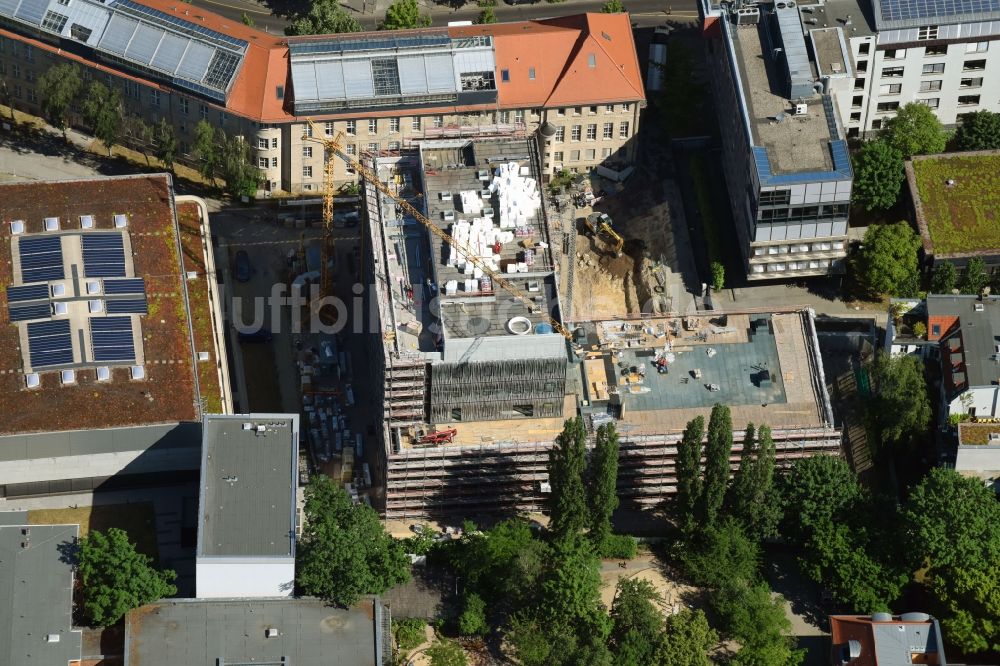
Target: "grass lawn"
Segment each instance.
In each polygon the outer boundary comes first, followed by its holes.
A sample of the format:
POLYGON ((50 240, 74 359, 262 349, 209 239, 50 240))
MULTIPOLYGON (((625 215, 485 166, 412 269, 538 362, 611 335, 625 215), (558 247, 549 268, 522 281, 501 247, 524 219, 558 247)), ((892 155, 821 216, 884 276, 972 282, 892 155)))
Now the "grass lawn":
POLYGON ((958 156, 914 160, 913 167, 924 215, 936 254, 1000 248, 1000 155, 987 156, 958 156), (948 178, 956 181, 952 187, 946 184, 948 178))
POLYGON ((120 528, 127 532, 131 541, 135 543, 138 551, 152 557, 158 563, 158 554, 154 508, 152 503, 143 503, 88 506, 75 508, 30 510, 28 514, 28 523, 33 525, 80 524, 80 537, 86 536, 91 529, 103 532, 112 527, 120 528))
POLYGON ((699 153, 691 153, 689 163, 689 167, 694 186, 697 204, 702 219, 704 236, 709 262, 723 262, 723 251, 719 221, 715 214, 716 210, 708 166, 703 155, 699 153))

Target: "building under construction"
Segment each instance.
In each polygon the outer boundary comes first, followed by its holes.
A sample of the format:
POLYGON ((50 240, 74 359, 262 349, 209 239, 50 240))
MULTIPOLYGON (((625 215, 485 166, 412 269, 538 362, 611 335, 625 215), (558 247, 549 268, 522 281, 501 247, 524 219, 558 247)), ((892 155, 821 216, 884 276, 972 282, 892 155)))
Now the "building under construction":
POLYGON ((614 420, 621 436, 620 496, 635 505, 655 505, 674 490, 675 447, 688 420, 707 413, 715 402, 731 405, 736 435, 732 464, 738 464, 743 429, 748 422, 771 425, 780 462, 822 451, 838 453, 841 441, 827 395, 811 311, 680 315, 604 321, 574 321, 571 341, 558 332, 560 263, 569 271, 573 263, 559 254, 561 230, 551 231, 537 183, 538 161, 531 141, 515 138, 424 143, 410 154, 370 157, 372 169, 396 196, 425 211, 427 218, 489 264, 486 273, 403 211, 393 199, 366 182, 365 264, 375 384, 382 393, 373 399, 384 406, 381 430, 386 474, 386 514, 389 518, 541 508, 548 488, 546 465, 549 451, 566 418, 582 415, 590 429, 614 420), (512 284, 521 298, 493 283, 491 270, 512 284))

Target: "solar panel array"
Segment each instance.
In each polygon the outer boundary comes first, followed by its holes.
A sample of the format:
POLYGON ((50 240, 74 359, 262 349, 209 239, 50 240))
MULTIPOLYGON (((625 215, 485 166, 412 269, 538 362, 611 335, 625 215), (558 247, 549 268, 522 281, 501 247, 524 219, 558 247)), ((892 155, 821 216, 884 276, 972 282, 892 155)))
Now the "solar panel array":
POLYGON ((145 291, 145 286, 144 279, 140 278, 126 278, 128 279, 110 280, 105 280, 103 284, 103 290, 106 295, 131 294, 143 294, 145 291))
POLYGON ((81 239, 84 267, 84 273, 86 277, 126 277, 126 272, 123 236, 117 232, 112 234, 84 234, 81 239))
POLYGON ((109 314, 148 314, 147 300, 143 297, 132 299, 123 299, 107 300, 105 304, 105 311, 109 314))
POLYGON ((48 301, 38 303, 32 303, 20 305, 8 305, 10 322, 28 321, 28 320, 48 318, 52 314, 51 306, 48 301))
POLYGON ((30 362, 33 369, 51 366, 65 365, 73 363, 72 339, 69 319, 27 323, 27 330, 30 362))
POLYGON ((47 284, 31 284, 20 286, 7 286, 7 297, 8 303, 14 303, 33 300, 48 299, 49 295, 49 288, 47 284))
POLYGON ((18 239, 18 247, 20 258, 21 282, 26 283, 64 279, 64 273, 61 240, 59 236, 45 236, 43 237, 26 237, 18 239))
POLYGON ((90 319, 92 349, 95 361, 134 361, 135 355, 131 319, 127 317, 104 317, 90 319))
POLYGON ((879 6, 882 19, 886 21, 903 21, 987 13, 988 12, 1000 12, 1000 0, 879 0, 879 6))

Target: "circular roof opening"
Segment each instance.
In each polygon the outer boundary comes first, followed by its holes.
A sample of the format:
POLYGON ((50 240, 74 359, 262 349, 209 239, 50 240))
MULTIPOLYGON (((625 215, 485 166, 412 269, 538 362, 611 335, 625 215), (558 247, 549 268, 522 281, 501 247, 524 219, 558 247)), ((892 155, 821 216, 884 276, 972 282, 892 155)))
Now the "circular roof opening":
POLYGON ((507 323, 507 328, 509 332, 515 335, 524 335, 532 330, 532 324, 528 318, 521 316, 517 316, 510 319, 507 323))
POLYGON ((468 335, 480 335, 484 334, 489 330, 491 325, 489 319, 479 316, 473 316, 466 321, 465 328, 468 335))

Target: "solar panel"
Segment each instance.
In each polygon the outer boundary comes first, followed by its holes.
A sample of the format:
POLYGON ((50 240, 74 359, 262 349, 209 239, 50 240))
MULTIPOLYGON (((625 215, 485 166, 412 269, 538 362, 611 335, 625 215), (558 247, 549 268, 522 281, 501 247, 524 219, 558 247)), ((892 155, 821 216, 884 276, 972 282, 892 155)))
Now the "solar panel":
POLYGON ((130 279, 105 280, 103 284, 105 294, 109 295, 124 294, 143 294, 145 290, 144 280, 141 278, 128 278, 130 279))
POLYGON ((23 305, 9 305, 9 318, 11 322, 16 322, 37 319, 49 318, 52 314, 51 305, 47 301, 43 303, 39 303, 23 305))
POLYGON ((886 21, 901 21, 993 12, 1000 12, 1000 0, 879 0, 882 19, 886 21))
POLYGON ((22 286, 11 286, 7 287, 7 299, 9 303, 33 300, 47 299, 49 295, 49 289, 47 284, 31 284, 22 286))
POLYGON ((203 83, 208 86, 223 90, 227 89, 242 60, 241 56, 222 50, 216 50, 203 80, 203 83))
POLYGON ((106 317, 91 319, 91 338, 94 361, 135 361, 135 351, 130 318, 126 317, 106 317))
POLYGON ((123 237, 119 234, 114 234, 89 234, 82 236, 82 245, 84 265, 84 272, 87 277, 126 277, 123 237))
POLYGON ((125 299, 107 300, 105 304, 105 309, 108 314, 147 314, 148 310, 145 297, 134 299, 125 299))
POLYGON ((70 364, 73 360, 72 343, 69 320, 56 320, 54 321, 27 323, 27 329, 30 361, 32 368, 70 364))
POLYGON ((21 270, 22 282, 27 283, 62 279, 64 275, 61 242, 59 236, 48 236, 44 237, 23 237, 18 242, 21 270))

